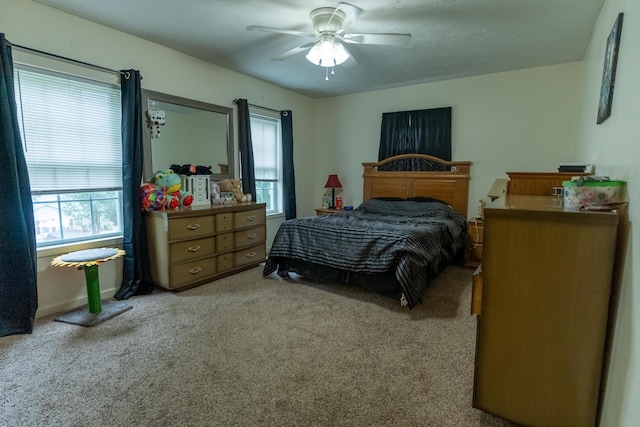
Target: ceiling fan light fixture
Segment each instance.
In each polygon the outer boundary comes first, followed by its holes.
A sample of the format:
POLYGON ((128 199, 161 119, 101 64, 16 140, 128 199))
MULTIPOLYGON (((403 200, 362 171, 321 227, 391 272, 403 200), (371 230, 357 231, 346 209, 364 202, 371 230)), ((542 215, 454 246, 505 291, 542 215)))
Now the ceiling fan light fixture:
POLYGON ((348 52, 341 43, 335 41, 334 37, 322 37, 309 51, 306 56, 307 59, 314 64, 324 67, 333 67, 342 64, 350 57, 348 52))

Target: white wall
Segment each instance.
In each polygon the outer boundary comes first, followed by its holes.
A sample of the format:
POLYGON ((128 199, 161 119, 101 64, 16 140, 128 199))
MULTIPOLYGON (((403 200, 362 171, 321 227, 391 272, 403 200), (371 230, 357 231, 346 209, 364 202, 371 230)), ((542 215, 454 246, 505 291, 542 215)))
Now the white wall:
MULTIPOLYGON (((2 0, 0 19, 0 30, 10 42, 51 53, 113 69, 139 69, 143 77, 142 84, 143 88, 229 107, 235 107, 231 102, 236 98, 246 98, 251 103, 275 109, 291 109, 294 113, 294 159, 297 170, 310 172, 299 174, 296 184, 299 210, 312 213, 315 205, 310 189, 314 186, 314 135, 309 130, 314 128, 315 107, 312 99, 250 77, 225 69, 129 35, 28 0, 2 0)), ((47 249, 38 252, 38 283, 39 301, 38 318, 87 303, 84 275, 75 269, 49 266, 52 257, 74 250, 85 249, 89 245, 78 245, 73 247, 47 249)), ((99 272, 103 298, 111 297, 120 286, 122 265, 119 259, 102 265, 99 272)), ((277 218, 268 227, 270 241, 282 220, 277 218)), ((103 246, 122 245, 119 240, 97 243, 103 246)))
POLYGON ((581 68, 580 62, 561 65, 486 75, 319 100, 317 104, 316 137, 318 144, 316 150, 316 184, 315 201, 319 205, 328 173, 337 173, 344 187, 343 204, 354 206, 362 202, 362 162, 377 161, 382 113, 387 112, 452 106, 452 160, 472 162, 468 217, 476 216, 478 199, 487 199, 486 194, 495 178, 506 178, 506 171, 557 171, 558 163, 570 160, 576 117, 576 100, 578 96, 581 68))
POLYGON ((640 337, 640 278, 635 273, 635 267, 639 265, 639 258, 634 249, 640 245, 640 231, 633 225, 640 223, 640 210, 636 202, 640 200, 640 170, 639 166, 640 154, 640 60, 637 42, 640 38, 640 2, 636 0, 606 0, 594 30, 588 52, 585 57, 574 156, 597 165, 597 173, 628 181, 629 200, 629 214, 631 227, 622 280, 609 374, 601 426, 637 426, 640 418, 640 337), (604 123, 597 125, 596 121, 607 37, 619 12, 624 12, 624 16, 611 115, 604 123))

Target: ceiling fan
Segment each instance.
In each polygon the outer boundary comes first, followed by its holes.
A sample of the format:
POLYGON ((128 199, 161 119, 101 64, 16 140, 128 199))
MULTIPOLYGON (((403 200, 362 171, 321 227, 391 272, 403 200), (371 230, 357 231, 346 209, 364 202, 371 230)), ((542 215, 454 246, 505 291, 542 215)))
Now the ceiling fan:
POLYGON ((347 26, 357 18, 363 10, 357 6, 342 2, 335 7, 324 7, 315 9, 309 14, 315 32, 307 32, 255 25, 247 26, 247 30, 263 31, 315 39, 289 50, 274 58, 276 60, 283 60, 294 55, 308 50, 306 57, 311 63, 327 68, 326 80, 328 80, 329 70, 334 74, 333 68, 343 63, 351 57, 355 63, 355 60, 343 44, 402 46, 407 46, 411 40, 411 34, 389 33, 349 33, 345 32, 347 26))

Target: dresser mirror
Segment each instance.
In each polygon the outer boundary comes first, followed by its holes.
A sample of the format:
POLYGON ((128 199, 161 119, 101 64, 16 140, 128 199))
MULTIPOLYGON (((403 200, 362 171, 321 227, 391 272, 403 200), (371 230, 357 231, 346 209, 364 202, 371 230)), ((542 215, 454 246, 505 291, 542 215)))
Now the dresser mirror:
POLYGON ((148 90, 142 90, 142 106, 144 111, 143 124, 143 148, 144 152, 143 177, 145 182, 149 182, 158 170, 166 170, 172 165, 211 166, 211 179, 215 181, 234 177, 233 120, 233 109, 221 106, 148 90))

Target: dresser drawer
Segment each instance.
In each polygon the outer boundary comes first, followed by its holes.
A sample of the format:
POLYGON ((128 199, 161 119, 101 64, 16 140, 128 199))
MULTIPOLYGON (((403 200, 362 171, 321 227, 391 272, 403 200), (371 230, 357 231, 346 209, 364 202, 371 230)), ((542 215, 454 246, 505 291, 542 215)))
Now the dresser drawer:
POLYGON ((170 290, 181 291, 254 266, 266 259, 266 212, 264 203, 230 203, 207 207, 174 209, 162 211, 145 212, 144 216, 151 276, 155 284, 170 290))
POLYGON ((258 227, 250 229, 239 231, 234 233, 234 243, 236 248, 240 248, 245 246, 254 245, 265 241, 266 235, 266 227, 263 225, 258 227))
POLYGON ((171 288, 177 288, 199 280, 206 280, 208 276, 213 276, 216 272, 216 257, 209 257, 201 260, 174 265, 169 268, 169 272, 171 288))
POLYGON ((228 254, 219 255, 217 258, 217 272, 220 273, 233 268, 234 266, 234 254, 232 253, 226 253, 228 254))
POLYGON ((218 232, 229 231, 233 230, 233 213, 225 213, 221 214, 216 214, 215 219, 216 228, 218 232))
POLYGON ((170 244, 170 263, 172 264, 212 255, 215 253, 215 241, 213 237, 207 237, 209 238, 198 239, 170 244))
POLYGON ((234 233, 225 233, 216 236, 216 243, 217 251, 220 252, 231 250, 234 248, 234 233))
POLYGON ((170 219, 168 224, 169 232, 169 241, 188 238, 195 238, 211 234, 215 232, 215 228, 213 216, 200 216, 196 217, 191 217, 170 219))
POLYGON ((264 224, 266 223, 266 213, 265 209, 257 209, 248 211, 238 212, 234 214, 234 224, 235 228, 241 228, 254 226, 264 224))
POLYGON ((244 265, 253 263, 257 263, 264 260, 266 256, 266 245, 263 243, 262 245, 249 248, 239 251, 235 252, 234 259, 234 266, 237 267, 244 265))

